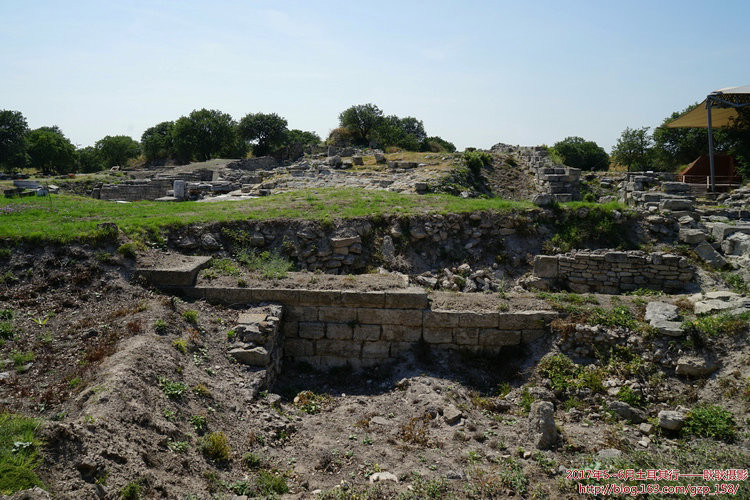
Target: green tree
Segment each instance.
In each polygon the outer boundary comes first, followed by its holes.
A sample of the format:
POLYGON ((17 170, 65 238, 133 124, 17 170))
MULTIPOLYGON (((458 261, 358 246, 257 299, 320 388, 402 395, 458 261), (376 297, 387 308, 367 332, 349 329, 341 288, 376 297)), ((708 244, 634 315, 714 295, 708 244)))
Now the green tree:
POLYGON ((77 172, 90 173, 97 172, 105 169, 104 163, 101 159, 98 150, 94 147, 88 146, 77 151, 77 172))
POLYGON ((240 120, 238 128, 240 137, 247 142, 252 144, 252 151, 255 156, 262 156, 271 153, 284 145, 284 142, 287 135, 287 120, 274 113, 267 114, 263 113, 250 113, 240 120))
POLYGON ((432 137, 427 137, 421 142, 420 147, 420 151, 427 152, 455 152, 456 148, 454 144, 450 142, 445 140, 438 136, 430 136, 432 137))
POLYGON ((622 133, 612 151, 612 158, 618 164, 627 166, 629 172, 633 166, 643 169, 649 167, 653 156, 652 139, 648 133, 649 127, 645 127, 638 129, 632 129, 628 127, 622 133))
POLYGON ((376 125, 372 135, 374 140, 382 147, 396 146, 406 150, 415 151, 419 150, 421 142, 426 138, 426 135, 422 121, 412 117, 401 118, 395 115, 391 115, 380 118, 376 125))
POLYGON ((165 121, 147 129, 141 136, 141 146, 147 161, 151 163, 163 162, 168 159, 174 156, 173 132, 174 128, 174 122, 170 121, 165 121))
POLYGON ((188 116, 179 118, 175 123, 173 131, 173 142, 177 159, 182 162, 189 162, 193 160, 206 161, 212 158, 244 156, 247 150, 246 145, 240 140, 236 123, 230 115, 216 110, 203 109, 195 110, 188 116))
POLYGON ((593 141, 587 141, 580 137, 572 136, 574 137, 568 137, 554 144, 553 147, 554 151, 562 157, 565 165, 587 171, 607 170, 609 166, 609 156, 604 149, 599 146, 593 141))
POLYGON ((129 159, 136 158, 140 153, 140 144, 129 136, 119 135, 117 136, 106 136, 95 143, 95 147, 98 153, 99 158, 103 163, 105 168, 110 168, 114 166, 126 166, 129 159))
POLYGON ((317 145, 322 142, 320 137, 314 132, 308 131, 304 131, 297 129, 292 129, 287 132, 285 140, 285 144, 317 145))
POLYGON ((374 104, 368 103, 368 104, 352 106, 340 113, 339 118, 340 126, 348 129, 353 133, 356 143, 362 145, 367 145, 371 137, 371 133, 380 123, 384 113, 374 104))
POLYGON ((27 150, 30 160, 30 166, 41 170, 45 175, 66 173, 74 170, 76 165, 76 153, 75 148, 71 142, 61 133, 57 132, 58 127, 43 127, 29 132, 27 139, 27 150))
POLYGON ((0 110, 0 169, 9 172, 25 167, 28 161, 28 156, 26 153, 26 137, 28 133, 28 126, 25 118, 21 112, 8 110, 0 110))

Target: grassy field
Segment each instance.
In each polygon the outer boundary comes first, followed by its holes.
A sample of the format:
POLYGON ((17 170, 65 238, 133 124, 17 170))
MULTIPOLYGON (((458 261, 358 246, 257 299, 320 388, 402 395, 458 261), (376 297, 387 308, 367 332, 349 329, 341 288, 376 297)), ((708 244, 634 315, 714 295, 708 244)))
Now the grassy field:
POLYGON ((285 193, 251 200, 204 203, 192 202, 173 203, 163 202, 149 202, 119 203, 69 195, 54 195, 42 198, 32 197, 0 200, 0 239, 31 241, 54 241, 65 242, 93 235, 99 223, 114 222, 127 234, 136 234, 161 228, 188 224, 252 219, 299 218, 318 220, 389 214, 459 213, 485 210, 506 211, 532 208, 528 202, 514 202, 497 199, 466 199, 445 195, 418 195, 354 189, 317 189, 285 193))

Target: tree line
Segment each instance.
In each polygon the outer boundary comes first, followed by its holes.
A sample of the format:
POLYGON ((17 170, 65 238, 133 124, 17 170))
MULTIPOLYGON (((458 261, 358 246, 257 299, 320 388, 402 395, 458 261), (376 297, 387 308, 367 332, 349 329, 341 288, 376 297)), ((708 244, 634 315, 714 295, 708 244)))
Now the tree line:
MULTIPOLYGON (((630 170, 642 170, 673 171, 692 162, 700 156, 708 154, 707 130, 703 128, 666 128, 668 123, 699 105, 696 103, 681 111, 675 111, 650 133, 650 127, 632 128, 627 127, 621 134, 609 155, 605 150, 592 141, 588 141, 580 137, 569 137, 554 144, 549 150, 551 154, 567 165, 584 170, 607 170, 612 163, 626 167, 630 170)), ((731 127, 713 130, 716 153, 733 154, 744 177, 750 176, 750 110, 740 110, 738 118, 731 127)))
MULTIPOLYGON (((126 135, 105 136, 92 146, 76 148, 59 127, 53 126, 30 130, 25 117, 20 111, 0 110, 0 169, 10 173, 28 167, 36 168, 46 175, 74 172, 97 172, 117 165, 125 166, 133 162, 155 165, 173 162, 180 164, 217 158, 242 158, 251 153, 255 156, 273 155, 285 159, 289 148, 322 144, 321 138, 314 132, 288 128, 287 120, 275 113, 249 113, 237 122, 228 113, 203 108, 173 121, 164 121, 146 129, 138 142, 126 135)), ((354 145, 398 148, 417 151, 455 151, 455 146, 439 137, 428 137, 421 120, 411 117, 384 116, 381 110, 373 104, 351 106, 339 115, 339 127, 332 131, 325 143, 340 146, 354 145)))

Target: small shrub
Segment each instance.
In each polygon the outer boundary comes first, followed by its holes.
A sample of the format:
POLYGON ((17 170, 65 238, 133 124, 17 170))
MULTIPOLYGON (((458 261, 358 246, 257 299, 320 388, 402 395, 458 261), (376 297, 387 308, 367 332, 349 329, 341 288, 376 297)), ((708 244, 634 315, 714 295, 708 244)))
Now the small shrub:
POLYGON ((0 311, 0 320, 7 321, 9 321, 13 319, 14 315, 13 311, 8 309, 3 309, 1 310, 0 311))
POLYGON ((228 444, 226 436, 223 431, 219 431, 208 434, 204 439, 202 445, 202 452, 210 459, 219 462, 225 462, 229 460, 230 456, 230 448, 228 444))
POLYGON ((9 321, 0 322, 0 339, 8 339, 13 338, 16 332, 13 323, 9 321))
POLYGON ((75 388, 79 386, 82 382, 82 379, 79 377, 75 377, 68 382, 68 386, 71 388, 75 388))
POLYGON ((618 400, 626 403, 632 406, 639 407, 644 407, 645 403, 642 396, 634 392, 631 388, 627 386, 622 386, 618 392, 617 396, 618 400))
POLYGON ((206 385, 201 383, 200 383, 193 387, 193 393, 200 397, 209 398, 212 396, 210 391, 206 385))
POLYGON ((233 329, 230 330, 226 332, 227 339, 229 342, 233 342, 235 340, 236 336, 236 331, 233 329))
POLYGON ((141 249, 140 245, 139 245, 134 242, 130 242, 121 245, 117 250, 119 254, 126 258, 135 259, 137 255, 137 251, 141 249))
POLYGON ((131 481, 124 486, 120 491, 120 496, 122 500, 139 500, 142 496, 142 487, 138 481, 131 481))
POLYGON ((262 496, 268 496, 273 494, 280 495, 290 492, 286 480, 286 478, 280 474, 269 471, 260 470, 256 479, 256 486, 262 496))
POLYGON ((167 322, 162 319, 157 319, 154 323, 154 330, 157 334, 162 335, 166 334, 168 329, 168 325, 167 322))
POLYGON ((178 339, 174 339, 172 342, 172 346, 182 354, 186 354, 187 352, 187 342, 185 339, 179 338, 178 339))
POLYGON ((249 452, 243 455, 242 460, 243 465, 249 469, 257 469, 262 465, 262 461, 261 457, 253 453, 249 452))
POLYGON ((167 397, 171 399, 181 399, 188 387, 184 384, 179 382, 172 382, 164 377, 159 377, 158 382, 159 386, 167 397))
POLYGON ((736 437, 736 425, 732 413, 720 406, 716 405, 703 405, 695 408, 688 413, 682 432, 687 435, 693 435, 701 437, 707 437, 728 442, 733 441, 736 437))
POLYGON ((183 319, 187 322, 194 325, 197 324, 198 317, 198 313, 197 311, 192 309, 187 309, 189 310, 185 310, 182 314, 183 319))
POLYGON ((465 162, 470 171, 476 175, 478 175, 483 167, 488 166, 492 164, 492 155, 486 152, 472 151, 465 151, 463 157, 465 162))

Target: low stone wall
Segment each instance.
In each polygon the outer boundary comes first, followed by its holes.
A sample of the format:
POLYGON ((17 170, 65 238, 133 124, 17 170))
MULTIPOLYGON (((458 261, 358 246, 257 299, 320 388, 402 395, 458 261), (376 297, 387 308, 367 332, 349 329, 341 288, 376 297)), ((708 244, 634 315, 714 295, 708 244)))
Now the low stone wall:
POLYGON ((323 367, 350 365, 355 368, 378 365, 400 357, 422 343, 439 349, 464 349, 477 352, 495 352, 504 346, 515 345, 537 339, 548 331, 548 323, 558 314, 549 311, 495 312, 467 312, 430 310, 427 295, 421 290, 404 290, 369 292, 313 290, 225 288, 191 287, 182 289, 183 294, 213 302, 233 304, 272 302, 285 305, 285 313, 282 326, 285 359, 307 362, 314 366, 323 367))
POLYGON ((173 183, 173 179, 147 179, 143 180, 129 180, 119 184, 107 184, 94 188, 92 193, 92 197, 104 200, 120 200, 127 201, 150 200, 166 196, 168 190, 172 189, 173 183))
POLYGON ((582 252, 552 256, 538 255, 534 261, 534 274, 552 287, 558 287, 581 293, 593 292, 597 293, 614 294, 645 288, 670 292, 682 292, 693 279, 694 271, 685 257, 662 253, 607 251, 605 252, 582 252))

